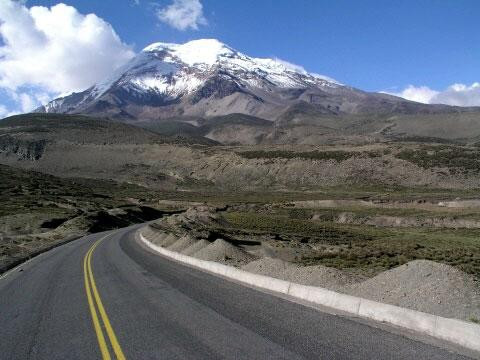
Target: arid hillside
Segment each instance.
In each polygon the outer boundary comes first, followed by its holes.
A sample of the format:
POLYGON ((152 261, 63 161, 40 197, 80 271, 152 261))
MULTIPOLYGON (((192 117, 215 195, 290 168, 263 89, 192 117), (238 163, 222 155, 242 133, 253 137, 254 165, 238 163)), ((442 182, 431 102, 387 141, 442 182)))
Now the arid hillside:
POLYGON ((43 120, 41 116, 33 122, 20 117, 4 120, 0 126, 0 163, 24 169, 34 170, 58 176, 96 178, 137 184, 155 189, 172 190, 213 189, 253 191, 266 189, 278 191, 314 191, 330 187, 346 186, 367 187, 425 187, 449 189, 473 189, 480 186, 480 148, 474 145, 404 142, 380 142, 358 145, 339 144, 335 145, 253 145, 231 146, 220 145, 200 136, 180 137, 160 135, 155 132, 123 124, 94 119, 70 117, 63 121, 64 115, 55 115, 58 119, 43 120))

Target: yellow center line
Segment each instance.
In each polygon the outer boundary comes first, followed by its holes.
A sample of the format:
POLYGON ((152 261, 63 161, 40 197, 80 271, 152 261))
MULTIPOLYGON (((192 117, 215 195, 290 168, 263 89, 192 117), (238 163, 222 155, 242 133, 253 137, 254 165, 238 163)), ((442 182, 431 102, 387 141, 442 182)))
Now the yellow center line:
POLYGON ((87 266, 87 259, 93 248, 92 246, 89 250, 85 256, 84 261, 84 269, 85 287, 89 306, 92 318, 93 323, 103 360, 110 360, 111 358, 109 352, 101 327, 97 314, 93 301, 91 293, 90 288, 88 277, 87 266))
POLYGON ((95 282, 92 269, 91 260, 92 255, 97 246, 109 235, 108 234, 94 243, 86 254, 84 260, 84 264, 85 286, 89 305, 93 323, 103 360, 109 360, 111 359, 108 347, 105 341, 105 339, 95 306, 96 305, 100 314, 101 318, 114 353, 118 360, 124 360, 126 359, 109 320, 95 282))

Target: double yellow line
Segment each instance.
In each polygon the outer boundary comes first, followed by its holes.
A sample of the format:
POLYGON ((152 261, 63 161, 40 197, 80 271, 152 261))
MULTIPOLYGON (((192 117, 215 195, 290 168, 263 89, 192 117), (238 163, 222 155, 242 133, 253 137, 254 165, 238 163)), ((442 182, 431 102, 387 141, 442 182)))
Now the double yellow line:
POLYGON ((95 283, 91 263, 91 258, 95 249, 109 234, 96 241, 89 249, 84 258, 84 276, 86 293, 93 323, 103 360, 110 360, 111 358, 110 352, 106 342, 103 329, 105 331, 109 339, 112 348, 115 355, 118 360, 126 360, 125 356, 119 344, 107 315, 95 283), (97 309, 103 323, 103 328, 102 330, 102 325, 97 314, 97 309))

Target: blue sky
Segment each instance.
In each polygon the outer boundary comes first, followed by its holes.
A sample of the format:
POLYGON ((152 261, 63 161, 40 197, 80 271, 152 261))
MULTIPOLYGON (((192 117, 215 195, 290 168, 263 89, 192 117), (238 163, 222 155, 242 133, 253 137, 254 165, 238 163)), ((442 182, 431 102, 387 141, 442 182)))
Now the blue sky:
MULTIPOLYGON (((82 15, 92 13, 110 24, 123 43, 137 52, 152 42, 181 42, 201 38, 216 38, 242 52, 255 57, 277 57, 302 66, 309 71, 326 75, 345 83, 368 91, 387 91, 408 97, 408 88, 413 99, 432 103, 432 97, 440 98, 449 92, 467 91, 468 101, 476 101, 480 88, 474 85, 480 81, 479 71, 480 49, 480 1, 476 0, 334 0, 301 1, 285 0, 268 1, 252 0, 233 1, 217 0, 167 0, 163 1, 131 0, 107 0, 97 1, 73 0, 63 2, 73 7, 82 15), (158 14, 166 12, 174 1, 180 6, 200 5, 190 26, 181 29, 173 19, 158 14)), ((17 100, 12 99, 11 89, 8 95, 0 89, 0 104, 11 108, 17 100)), ((28 0, 24 7, 29 8, 38 5, 49 7, 57 5, 58 1, 28 0)), ((43 86, 25 83, 17 91, 43 86)), ((53 93, 52 88, 48 88, 44 95, 53 93)))

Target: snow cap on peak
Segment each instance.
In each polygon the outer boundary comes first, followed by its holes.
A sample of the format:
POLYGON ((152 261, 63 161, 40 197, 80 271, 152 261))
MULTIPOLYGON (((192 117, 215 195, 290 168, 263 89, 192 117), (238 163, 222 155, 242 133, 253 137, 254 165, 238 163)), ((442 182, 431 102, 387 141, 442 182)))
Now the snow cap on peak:
POLYGON ((167 52, 166 56, 162 57, 163 61, 169 63, 176 63, 181 62, 188 66, 201 68, 213 66, 219 66, 231 71, 243 71, 251 73, 262 74, 267 77, 269 81, 280 86, 286 87, 305 86, 306 82, 309 84, 318 82, 319 80, 339 85, 341 84, 328 77, 308 72, 302 67, 277 58, 257 58, 247 56, 237 51, 225 44, 215 39, 198 39, 182 44, 164 43, 160 42, 149 45, 143 50, 143 54, 163 52, 167 52))
POLYGON ((179 46, 181 46, 179 44, 171 43, 156 42, 149 45, 142 50, 144 52, 151 52, 165 50, 169 50, 177 48, 179 46))
POLYGON ((223 43, 215 39, 198 39, 200 40, 195 40, 182 44, 160 43, 155 43, 146 47, 143 51, 147 52, 151 52, 165 50, 170 52, 174 56, 178 58, 183 62, 189 65, 200 63, 210 65, 215 64, 221 56, 234 54, 235 51, 223 43))

